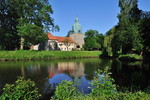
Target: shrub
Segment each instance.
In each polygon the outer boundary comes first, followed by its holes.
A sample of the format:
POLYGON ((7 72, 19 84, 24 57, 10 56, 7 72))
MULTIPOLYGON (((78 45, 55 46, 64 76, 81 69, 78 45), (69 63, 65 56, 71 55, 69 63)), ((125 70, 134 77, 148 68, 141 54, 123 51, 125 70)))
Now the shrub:
POLYGON ((92 90, 91 95, 94 96, 101 96, 99 95, 103 96, 106 95, 107 96, 111 95, 111 96, 116 93, 116 85, 112 83, 115 81, 110 77, 110 74, 112 73, 108 72, 108 69, 110 68, 106 67, 106 68, 103 73, 101 70, 96 71, 96 74, 94 78, 90 83, 92 87, 90 87, 92 90))
POLYGON ((73 82, 71 81, 66 81, 64 80, 60 83, 59 84, 56 88, 55 95, 53 99, 64 100, 69 100, 69 98, 76 96, 77 96, 77 95, 79 92, 78 93, 76 87, 73 86, 73 82))
POLYGON ((3 93, 1 97, 0 96, 0 100, 37 100, 40 96, 39 92, 38 94, 38 89, 36 87, 34 82, 30 80, 31 79, 26 80, 22 77, 18 77, 17 81, 13 84, 6 84, 4 88, 3 89, 4 92, 3 93))

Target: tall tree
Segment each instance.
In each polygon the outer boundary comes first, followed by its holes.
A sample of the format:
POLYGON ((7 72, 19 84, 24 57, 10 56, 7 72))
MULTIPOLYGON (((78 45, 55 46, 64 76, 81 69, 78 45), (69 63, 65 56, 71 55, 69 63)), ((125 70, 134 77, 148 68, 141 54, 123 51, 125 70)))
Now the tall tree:
POLYGON ((15 10, 13 5, 11 4, 10 4, 9 0, 0 0, 0 49, 4 49, 9 50, 17 48, 19 44, 19 36, 17 35, 17 31, 16 27, 18 23, 17 18, 18 20, 18 16, 15 10))
MULTIPOLYGON (((15 33, 15 35, 19 35, 21 38, 20 37, 21 43, 21 49, 23 49, 23 44, 27 44, 27 42, 30 42, 30 44, 35 44, 32 42, 26 40, 30 40, 34 38, 44 38, 41 36, 45 36, 40 34, 41 33, 47 32, 49 30, 53 31, 55 26, 54 27, 54 22, 52 18, 51 17, 51 13, 52 15, 53 11, 50 4, 49 4, 48 0, 3 0, 3 2, 1 4, 3 8, 2 7, 1 12, 0 14, 3 16, 8 16, 8 20, 3 22, 2 20, 4 20, 7 18, 3 17, 0 22, 3 24, 12 22, 13 24, 8 25, 15 31, 12 31, 10 34, 13 38, 15 33), (34 37, 32 37, 29 35, 37 33, 34 37), (29 34, 24 30, 29 29, 28 32, 31 34, 29 34), (39 29, 39 33, 34 31, 38 29, 39 29), (36 33, 31 33, 31 32, 35 32, 36 33), (11 14, 10 16, 8 15, 11 14), (10 21, 13 20, 15 21, 10 21), (22 28, 24 27, 25 29, 22 28)), ((17 40, 17 44, 19 39, 14 39, 12 40, 17 40)), ((7 29, 4 27, 4 28, 5 29, 1 28, 0 29, 1 30, 7 29)), ((8 40, 6 39, 8 38, 4 37, 4 40, 8 40)), ((6 33, 5 31, 4 35, 5 36, 7 36, 5 33, 6 33)), ((3 40, 2 42, 4 43, 3 40)), ((56 27, 57 29, 57 26, 56 27)))
MULTIPOLYGON (((118 17, 119 19, 119 21, 116 33, 121 44, 122 45, 120 45, 122 49, 122 53, 126 54, 126 53, 130 52, 131 49, 135 47, 137 48, 137 46, 139 42, 141 46, 141 44, 142 42, 140 38, 139 27, 138 27, 140 20, 140 11, 137 7, 138 0, 119 0, 119 6, 121 10, 120 9, 120 13, 118 17), (136 42, 138 41, 138 43, 136 42)), ((138 49, 142 49, 142 45, 141 48, 138 49)))
POLYGON ((85 50, 90 50, 88 51, 95 50, 100 50, 102 47, 103 41, 103 37, 105 37, 101 34, 99 34, 99 32, 95 30, 88 30, 85 34, 85 38, 84 39, 85 43, 84 46, 83 46, 85 50))
POLYGON ((141 20, 140 29, 141 35, 143 42, 143 44, 144 48, 143 46, 144 56, 150 57, 150 11, 148 12, 142 12, 141 16, 142 22, 141 20))

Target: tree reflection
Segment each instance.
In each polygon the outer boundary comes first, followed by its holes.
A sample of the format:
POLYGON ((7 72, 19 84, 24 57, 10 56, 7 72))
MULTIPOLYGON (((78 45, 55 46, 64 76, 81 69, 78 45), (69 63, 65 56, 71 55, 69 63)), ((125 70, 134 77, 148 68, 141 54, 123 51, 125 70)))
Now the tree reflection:
POLYGON ((128 88, 128 90, 136 91, 137 90, 144 90, 149 84, 150 86, 150 73, 149 73, 150 71, 148 66, 150 65, 148 64, 147 64, 141 61, 142 62, 137 61, 139 62, 122 62, 115 60, 113 60, 111 68, 112 76, 115 80, 116 84, 120 86, 120 87, 124 87, 128 88))
POLYGON ((135 89, 144 89, 150 85, 150 66, 149 62, 121 62, 115 59, 76 59, 78 60, 73 59, 72 60, 68 60, 48 61, 41 61, 21 62, 15 62, 1 63, 0 66, 0 92, 3 87, 6 83, 10 84, 15 82, 18 76, 22 76, 28 79, 28 78, 34 81, 39 89, 39 92, 46 95, 52 95, 54 90, 55 90, 55 86, 62 80, 71 80, 73 81, 75 86, 81 90, 86 91, 86 93, 90 93, 90 89, 88 89, 89 84, 88 83, 93 79, 95 71, 99 69, 102 70, 107 66, 111 66, 112 78, 116 79, 115 80, 115 83, 121 87, 127 87, 131 88, 135 87, 135 89))

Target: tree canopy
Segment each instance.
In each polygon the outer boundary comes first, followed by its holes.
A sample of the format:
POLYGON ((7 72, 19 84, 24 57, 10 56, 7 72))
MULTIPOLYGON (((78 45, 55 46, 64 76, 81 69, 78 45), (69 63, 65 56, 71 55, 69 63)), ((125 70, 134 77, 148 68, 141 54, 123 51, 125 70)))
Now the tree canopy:
POLYGON ((112 28, 107 32, 105 37, 104 40, 104 51, 107 52, 108 56, 117 56, 118 51, 119 51, 124 54, 131 53, 132 51, 133 50, 137 52, 138 53, 145 51, 148 52, 150 51, 149 44, 149 39, 148 39, 150 35, 149 33, 150 21, 150 13, 148 12, 144 12, 138 8, 138 0, 119 0, 119 2, 120 12, 118 16, 119 21, 117 25, 112 28))
MULTIPOLYGON (((53 12, 53 11, 50 4, 49 4, 48 0, 2 0, 2 1, 0 4, 0 16, 2 16, 0 19, 0 30, 2 40, 1 38, 0 43, 0 49, 5 49, 9 50, 17 48, 19 48, 19 44, 23 45, 22 46, 22 50, 24 45, 32 44, 36 44, 37 43, 45 38, 44 32, 50 31, 54 30, 55 24, 54 26, 54 21, 51 15, 53 12), (20 40, 21 42, 21 43, 19 42, 20 40)), ((58 26, 55 27, 58 28, 58 26)))
POLYGON ((100 50, 102 48, 103 44, 103 34, 100 34, 98 31, 94 30, 88 30, 85 34, 85 38, 84 39, 85 43, 83 47, 84 47, 85 50, 90 50, 88 51, 95 50, 100 50))

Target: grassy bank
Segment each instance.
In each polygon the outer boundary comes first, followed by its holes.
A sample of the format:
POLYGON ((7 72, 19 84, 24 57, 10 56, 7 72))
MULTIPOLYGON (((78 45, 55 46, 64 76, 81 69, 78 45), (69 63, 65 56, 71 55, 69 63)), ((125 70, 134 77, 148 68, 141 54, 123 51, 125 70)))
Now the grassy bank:
POLYGON ((4 61, 19 60, 31 60, 46 59, 63 59, 67 58, 65 59, 80 58, 96 57, 98 57, 101 53, 101 51, 35 51, 31 50, 33 51, 29 50, 20 50, 16 51, 0 51, 0 61, 4 61))
POLYGON ((120 60, 127 61, 139 61, 143 60, 143 57, 139 56, 141 55, 135 54, 127 54, 125 55, 119 55, 118 59, 120 60))

